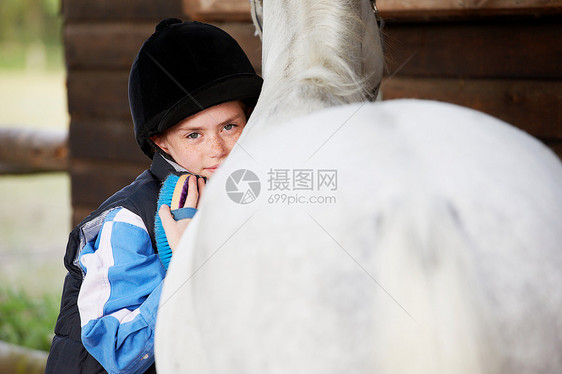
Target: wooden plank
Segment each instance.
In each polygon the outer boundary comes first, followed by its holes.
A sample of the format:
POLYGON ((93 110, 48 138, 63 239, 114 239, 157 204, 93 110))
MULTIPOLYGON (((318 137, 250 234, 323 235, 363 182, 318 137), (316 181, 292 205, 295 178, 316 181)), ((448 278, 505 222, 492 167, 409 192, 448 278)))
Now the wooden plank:
MULTIPOLYGON (((87 23, 71 24, 66 26, 64 32, 67 67, 72 70, 98 69, 103 70, 129 70, 136 55, 142 44, 154 31, 155 23, 135 23, 127 22, 121 23, 113 22, 111 23, 87 23)), ((253 24, 228 22, 215 24, 234 37, 245 51, 257 70, 261 70, 261 41, 254 33, 253 24)))
POLYGON ((391 0, 378 0, 377 3, 382 17, 388 20, 406 21, 419 20, 431 20, 447 18, 468 18, 492 16, 529 15, 537 16, 542 15, 562 14, 562 0, 488 0, 484 1, 480 0, 391 0))
MULTIPOLYGON (((465 19, 470 18, 496 16, 531 15, 536 16, 541 15, 562 14, 562 0, 489 0, 485 1, 475 0, 378 0, 377 3, 382 17, 392 21, 433 20, 447 18, 465 19)), ((249 0, 183 0, 184 8, 184 13, 188 15, 193 19, 206 22, 213 21, 251 21, 249 0)))
POLYGON ((68 104, 69 112, 72 116, 76 115, 84 117, 108 117, 116 119, 130 119, 130 114, 128 103, 128 71, 69 71, 67 80, 68 98, 68 104))
POLYGON ((399 75, 426 77, 453 77, 541 79, 562 79, 562 44, 559 39, 562 34, 562 22, 502 23, 392 24, 385 30, 386 56, 388 70, 393 73, 400 69, 399 75))
POLYGON ((122 163, 117 160, 106 162, 95 162, 79 159, 73 159, 70 166, 72 206, 83 206, 96 207, 116 192, 130 183, 144 170, 149 166, 150 162, 147 157, 147 162, 143 163, 122 163))
POLYGON ((0 128, 0 174, 25 174, 51 172, 66 172, 68 169, 68 158, 67 135, 66 131, 42 130, 17 128, 15 126, 11 128, 0 128))
MULTIPOLYGON (((562 45, 558 37, 562 32, 562 24, 553 22, 543 23, 524 24, 515 23, 499 24, 478 24, 390 25, 386 30, 386 50, 388 70, 393 72, 412 55, 412 59, 400 71, 400 75, 423 76, 439 76, 543 78, 559 78, 562 74, 562 45)), ((123 69, 128 70, 142 42, 152 31, 152 24, 137 25, 128 29, 127 25, 112 24, 108 25, 101 24, 97 25, 69 25, 66 32, 67 62, 70 69, 123 69), (126 43, 116 43, 115 40, 126 40, 126 43)), ((216 23, 236 38, 250 58, 256 70, 260 71, 261 51, 261 41, 253 34, 253 25, 236 23, 216 23)))
POLYGON ((30 349, 25 347, 12 344, 2 341, 0 341, 0 373, 15 373, 38 374, 44 373, 48 355, 46 352, 40 350, 30 349))
POLYGON ((156 23, 110 22, 112 23, 83 23, 69 24, 64 28, 65 58, 68 69, 130 69, 135 57, 144 41, 154 32, 156 23))
POLYGON ((62 10, 63 16, 66 22, 77 22, 87 20, 114 21, 133 20, 158 20, 168 17, 175 17, 184 18, 187 16, 183 13, 182 0, 129 0, 125 1, 121 0, 62 0, 62 10))
POLYGON ((377 0, 378 8, 396 11, 403 10, 438 10, 443 9, 460 10, 475 9, 498 10, 523 9, 544 8, 558 8, 562 7, 562 0, 483 0, 414 0, 377 0))
POLYGON ((119 162, 142 163, 149 161, 147 157, 140 149, 135 140, 133 125, 130 119, 97 118, 77 116, 71 120, 69 139, 70 152, 73 158, 103 161, 111 161, 118 160, 119 162))
POLYGON ((436 79, 418 78, 396 78, 384 80, 382 88, 385 99, 409 98, 428 99, 458 104, 488 113, 516 126, 536 137, 547 139, 562 139, 562 81, 522 81, 488 80, 436 79))
POLYGON ((183 0, 184 13, 188 15, 192 19, 205 22, 230 21, 240 21, 251 22, 250 8, 250 4, 248 0, 183 0))

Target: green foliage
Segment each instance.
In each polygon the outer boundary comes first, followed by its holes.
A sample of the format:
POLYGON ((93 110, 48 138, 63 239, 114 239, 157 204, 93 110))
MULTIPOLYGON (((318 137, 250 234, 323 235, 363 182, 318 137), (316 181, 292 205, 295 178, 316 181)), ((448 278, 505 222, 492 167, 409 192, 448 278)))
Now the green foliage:
POLYGON ((7 68, 20 68, 30 65, 30 61, 38 61, 37 55, 39 54, 39 64, 49 67, 62 67, 62 18, 60 14, 60 0, 0 0, 0 67, 7 68))
POLYGON ((0 340, 34 349, 48 351, 52 340, 54 327, 59 309, 59 300, 58 296, 50 295, 37 297, 33 297, 25 292, 19 290, 4 288, 0 288, 0 340))
POLYGON ((60 0, 2 0, 0 3, 0 42, 17 42, 25 44, 40 41, 47 45, 60 44, 61 27, 62 23, 61 18, 59 15, 60 0))

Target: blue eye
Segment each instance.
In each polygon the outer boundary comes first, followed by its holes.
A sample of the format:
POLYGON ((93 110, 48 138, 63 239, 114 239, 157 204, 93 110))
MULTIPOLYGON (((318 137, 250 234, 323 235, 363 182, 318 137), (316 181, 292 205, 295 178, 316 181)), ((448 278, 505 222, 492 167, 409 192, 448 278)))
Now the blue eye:
POLYGON ((191 139, 196 139, 198 138, 200 134, 196 133, 191 133, 187 135, 186 138, 191 139))
POLYGON ((233 124, 227 124, 229 125, 225 125, 224 127, 225 131, 226 129, 227 131, 232 129, 235 125, 233 124))

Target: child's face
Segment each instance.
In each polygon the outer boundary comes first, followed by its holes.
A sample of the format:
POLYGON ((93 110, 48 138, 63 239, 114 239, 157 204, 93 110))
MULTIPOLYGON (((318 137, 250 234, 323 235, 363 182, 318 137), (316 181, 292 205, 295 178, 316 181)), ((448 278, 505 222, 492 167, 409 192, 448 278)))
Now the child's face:
POLYGON ((232 101, 209 108, 187 118, 162 133, 151 138, 160 148, 171 156, 180 165, 191 172, 208 178, 215 172, 217 167, 226 159, 242 132, 246 124, 246 114, 243 104, 239 101, 232 101))

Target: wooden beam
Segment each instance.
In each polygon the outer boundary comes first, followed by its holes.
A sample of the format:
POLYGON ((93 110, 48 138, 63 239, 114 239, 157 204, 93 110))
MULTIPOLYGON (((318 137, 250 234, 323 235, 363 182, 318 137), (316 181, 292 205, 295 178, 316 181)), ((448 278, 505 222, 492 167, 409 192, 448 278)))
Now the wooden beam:
POLYGON ((429 77, 458 77, 524 79, 562 79, 562 44, 559 39, 562 34, 562 22, 535 22, 531 21, 526 23, 515 22, 481 23, 438 23, 416 24, 390 24, 385 31, 386 61, 389 72, 406 76, 429 77))
POLYGON ((382 17, 391 20, 405 21, 420 20, 431 20, 443 18, 467 18, 497 16, 523 15, 532 16, 562 14, 562 0, 483 0, 414 0, 378 0, 377 3, 382 17))
MULTIPOLYGON (((435 24, 391 24, 385 29, 386 52, 389 71, 393 72, 412 55, 412 60, 404 66, 401 74, 406 75, 439 76, 546 78, 561 77, 562 71, 558 67, 562 65, 562 45, 557 38, 562 32, 561 22, 543 22, 480 24, 457 23, 435 24)), ((99 70, 129 69, 135 56, 143 41, 153 32, 154 23, 115 23, 93 24, 69 24, 65 29, 66 61, 70 70, 94 69, 99 70)), ((250 24, 229 22, 216 24, 231 34, 241 45, 259 72, 261 63, 261 42, 254 34, 254 27, 250 24)))
POLYGON ((188 15, 192 19, 205 22, 235 21, 246 22, 251 22, 250 8, 250 4, 248 0, 183 0, 183 5, 184 13, 188 15))
POLYGON ((74 116, 71 120, 69 139, 70 151, 73 158, 87 160, 110 161, 119 160, 120 162, 141 163, 145 163, 149 161, 147 157, 140 149, 135 140, 133 124, 131 119, 126 119, 74 116))
POLYGON ((147 157, 147 161, 143 163, 129 163, 118 160, 113 160, 104 162, 79 159, 73 159, 70 165, 71 187, 71 196, 72 206, 81 206, 96 207, 116 192, 131 183, 144 170, 150 166, 150 161, 147 157))
POLYGON ((136 0, 132 1, 114 0, 62 0, 62 12, 66 23, 89 21, 95 20, 103 22, 112 21, 118 21, 145 20, 156 21, 168 17, 172 17, 185 18, 187 15, 183 13, 182 0, 136 0))
POLYGON ((128 105, 128 84, 129 70, 101 71, 92 70, 90 71, 70 71, 67 79, 68 101, 69 112, 71 116, 92 117, 108 117, 118 119, 130 119, 130 113, 128 105))
POLYGON ((66 132, 49 131, 41 130, 14 128, 4 128, 0 129, 0 174, 26 174, 48 172, 65 172, 68 168, 68 157, 67 136, 66 132))
POLYGON ((67 25, 64 29, 65 57, 66 65, 69 70, 98 69, 114 70, 119 69, 129 70, 142 44, 154 31, 156 22, 137 22, 115 21, 102 23, 76 23, 67 25))
MULTIPOLYGON (((533 16, 557 14, 562 14, 562 0, 490 0, 484 1, 476 0, 378 0, 377 3, 382 17, 394 21, 433 20, 443 18, 453 18, 462 19, 478 17, 521 15, 533 16)), ((251 22, 249 0, 183 0, 184 13, 188 15, 193 19, 206 22, 213 21, 240 21, 251 22)))
MULTIPOLYGON (((152 22, 135 23, 127 22, 109 22, 107 23, 79 23, 67 25, 64 30, 65 48, 67 67, 71 70, 129 70, 136 55, 145 39, 153 33, 156 23, 152 22)), ((256 70, 261 70, 261 41, 255 34, 254 25, 247 23, 226 22, 214 24, 229 33, 241 46, 247 54, 256 70)))
POLYGON ((44 373, 47 359, 48 353, 19 346, 0 341, 0 373, 16 373, 37 374, 44 373))

